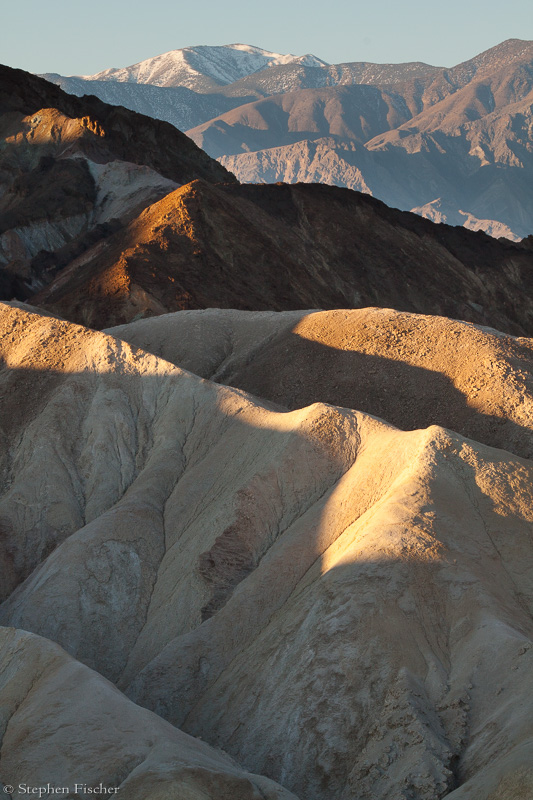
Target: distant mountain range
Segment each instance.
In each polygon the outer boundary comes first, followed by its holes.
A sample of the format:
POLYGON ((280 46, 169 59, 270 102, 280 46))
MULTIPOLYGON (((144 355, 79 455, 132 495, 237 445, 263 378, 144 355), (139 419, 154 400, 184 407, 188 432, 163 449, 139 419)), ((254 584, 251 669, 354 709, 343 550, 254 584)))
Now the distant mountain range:
POLYGON ((420 63, 394 64, 351 63, 330 65, 313 55, 284 55, 241 44, 216 47, 198 46, 173 51, 122 69, 109 69, 92 76, 66 77, 50 73, 44 76, 76 96, 91 93, 105 100, 172 123, 236 175, 241 182, 320 182, 361 190, 403 210, 411 210, 436 222, 446 222, 518 240, 533 231, 533 136, 533 42, 512 39, 450 69, 420 63))
MULTIPOLYGON (((533 281, 531 240, 518 243, 496 241, 483 234, 433 224, 414 215, 392 209, 368 195, 326 185, 239 185, 231 174, 170 124, 105 104, 94 97, 77 98, 63 92, 59 87, 21 71, 0 68, 0 133, 4 142, 0 163, 0 298, 29 301, 71 320, 98 328, 181 309, 226 308, 257 310, 386 306, 406 311, 442 314, 526 335, 533 331, 533 281)), ((367 87, 353 86, 342 91, 363 92, 367 87)))

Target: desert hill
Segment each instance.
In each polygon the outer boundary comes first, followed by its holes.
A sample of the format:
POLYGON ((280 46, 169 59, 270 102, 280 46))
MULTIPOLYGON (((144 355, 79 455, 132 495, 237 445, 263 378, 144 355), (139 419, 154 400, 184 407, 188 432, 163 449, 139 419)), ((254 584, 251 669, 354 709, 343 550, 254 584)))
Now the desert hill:
MULTIPOLYGON (((172 126, 89 97, 76 98, 32 75, 4 68, 0 70, 0 278, 0 311, 0 790, 21 784, 111 784, 125 800, 523 800, 533 795, 533 334, 533 241, 503 241, 388 207, 369 195, 327 185, 242 185, 172 126)), ((328 142, 355 155, 349 180, 366 190, 364 165, 379 157, 384 184, 398 157, 440 170, 453 139, 463 171, 482 156, 463 150, 477 141, 487 162, 499 134, 506 144, 472 181, 494 196, 495 186, 517 187, 528 173, 527 96, 531 44, 514 40, 449 71, 426 65, 328 65, 312 56, 285 56, 244 45, 188 49, 93 77, 97 83, 199 94, 212 104, 246 99, 257 147, 276 125, 286 145, 231 156, 253 158, 289 147, 310 153, 319 168, 341 169, 328 142), (279 86, 300 90, 266 98, 279 86)), ((435 219, 453 212, 452 200, 422 203, 435 219)), ((231 138, 231 130, 207 126, 203 134, 231 138)), ((499 220, 479 217, 462 207, 472 226, 499 220)), ((243 108, 229 112, 244 134, 243 108)))
MULTIPOLYGON (((263 774, 305 800, 393 800, 462 800, 475 795, 510 800, 531 793, 533 742, 531 715, 533 471, 529 460, 434 426, 403 432, 369 414, 319 403, 290 412, 235 389, 206 381, 117 338, 19 308, 1 304, 2 480, 0 507, 4 571, 1 623, 30 632, 3 634, 9 675, 25 663, 24 684, 3 683, 10 710, 20 694, 25 703, 5 734, 0 761, 2 780, 15 782, 23 763, 34 764, 61 740, 61 727, 39 736, 41 714, 75 722, 76 736, 62 763, 50 762, 58 777, 104 747, 106 776, 115 777, 122 763, 123 797, 141 797, 148 770, 164 781, 165 797, 180 796, 186 776, 199 797, 216 797, 205 785, 206 770, 230 798, 283 797, 282 790, 260 782, 263 774), (164 724, 133 705, 85 667, 98 670, 134 701, 237 759, 247 775, 202 744, 166 731, 164 724), (117 723, 101 737, 99 713, 117 708, 117 723), (13 748, 22 721, 26 737, 23 752, 13 748), (85 668, 30 633, 59 644, 85 668), (75 712, 89 704, 91 715, 85 724, 75 712), (35 668, 41 678, 25 696, 35 668), (56 694, 66 673, 68 693, 56 694), (133 754, 127 767, 121 759, 124 752, 133 754)), ((489 354, 497 334, 467 327, 462 339, 482 342, 489 354)), ((435 322, 435 346, 458 331, 456 322, 435 322)), ((509 368, 519 384, 521 364, 513 361, 522 343, 509 350, 509 368)), ((506 408, 519 396, 530 403, 524 380, 506 408)), ((338 325, 330 314, 324 329, 338 325)))
POLYGON ((533 352, 531 339, 511 337, 500 332, 451 319, 402 313, 387 308, 313 312, 248 312, 229 310, 186 311, 138 321, 107 330, 113 335, 207 379, 235 387, 294 410, 318 402, 356 409, 385 419, 400 429, 410 430, 438 424, 483 443, 511 451, 526 458, 533 458, 533 381, 533 352))
POLYGON ((529 245, 495 241, 486 235, 434 224, 416 216, 390 209, 367 195, 327 186, 289 185, 260 186, 214 185, 198 180, 179 189, 145 210, 125 228, 71 261, 68 254, 57 278, 29 301, 77 322, 99 328, 130 321, 137 316, 159 314, 180 309, 219 307, 253 310, 275 310, 348 307, 376 305, 423 313, 439 314, 491 325, 521 335, 532 331, 533 298, 532 276, 533 252, 529 245))
POLYGON ((51 279, 55 268, 53 253, 67 245, 79 251, 99 241, 134 217, 144 208, 182 184, 199 177, 209 181, 232 181, 233 177, 172 126, 101 102, 96 97, 79 99, 66 94, 52 84, 22 71, 0 67, 0 134, 2 141, 0 156, 0 291, 6 300, 14 296, 23 299, 51 279))
POLYGON ((254 800, 260 797, 269 800, 295 800, 294 795, 261 776, 253 776, 240 769, 233 760, 199 740, 186 735, 157 716, 131 702, 110 683, 66 654, 62 649, 48 640, 13 628, 0 628, 0 693, 4 731, 0 767, 6 792, 7 786, 44 787, 70 787, 72 795, 89 787, 95 789, 120 787, 119 793, 106 796, 126 797, 130 800, 254 800), (76 782, 81 786, 74 794, 76 782))
POLYGON ((12 137, 4 148, 11 151, 22 142, 35 145, 35 151, 29 150, 34 159, 38 161, 42 149, 44 155, 65 154, 65 150, 87 154, 96 152, 102 162, 105 155, 109 160, 120 159, 151 168, 170 180, 185 183, 197 177, 215 181, 229 178, 227 173, 204 153, 192 144, 188 138, 170 126, 101 102, 95 97, 77 98, 64 92, 49 82, 21 70, 2 67, 0 75, 0 114, 7 115, 4 121, 7 132, 9 122, 12 128, 9 132, 12 137), (55 109, 73 122, 64 141, 60 129, 54 129, 55 139, 41 135, 33 129, 41 120, 26 120, 46 108, 55 109), (155 138, 158 143, 158 148, 148 146, 155 138))

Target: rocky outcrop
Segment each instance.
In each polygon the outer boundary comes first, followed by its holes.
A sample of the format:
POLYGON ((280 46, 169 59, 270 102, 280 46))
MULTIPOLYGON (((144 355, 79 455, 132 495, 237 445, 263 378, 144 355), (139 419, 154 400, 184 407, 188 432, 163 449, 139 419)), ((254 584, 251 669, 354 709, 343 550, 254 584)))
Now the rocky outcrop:
POLYGON ((42 155, 58 153, 70 149, 88 156, 97 155, 100 162, 119 160, 149 167, 164 177, 181 184, 197 178, 215 182, 233 179, 223 168, 192 143, 190 139, 170 125, 119 107, 107 105, 93 96, 75 97, 64 92, 57 86, 26 72, 2 66, 0 70, 0 115, 11 115, 3 120, 3 132, 14 138, 7 140, 7 152, 19 147, 19 139, 35 146, 26 148, 37 163, 42 155), (56 114, 44 113, 39 119, 31 119, 40 112, 55 109, 56 114), (53 126, 54 136, 49 135, 53 126), (62 127, 56 128, 58 120, 62 127))

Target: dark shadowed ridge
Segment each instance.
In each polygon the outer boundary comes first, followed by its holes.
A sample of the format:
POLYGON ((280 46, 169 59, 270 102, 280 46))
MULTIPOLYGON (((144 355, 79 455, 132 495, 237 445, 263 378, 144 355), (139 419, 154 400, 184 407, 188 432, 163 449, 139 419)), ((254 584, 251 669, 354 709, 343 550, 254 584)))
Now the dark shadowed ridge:
POLYGON ((236 179, 230 173, 196 146, 189 138, 168 123, 138 114, 119 106, 109 106, 94 96, 76 97, 65 93, 57 86, 27 72, 0 65, 0 115, 16 111, 27 116, 46 108, 54 108, 71 118, 88 118, 87 127, 98 128, 99 134, 105 141, 103 148, 116 158, 151 167, 163 176, 181 184, 200 177, 209 181, 231 181, 236 179))
POLYGON ((434 224, 413 214, 391 209, 368 195, 323 185, 212 185, 198 180, 166 196, 106 241, 105 247, 94 247, 66 263, 56 280, 30 301, 68 318, 96 328, 175 310, 216 307, 249 310, 275 310, 379 306, 459 318, 522 335, 533 331, 533 252, 527 243, 516 244, 459 228, 434 224))

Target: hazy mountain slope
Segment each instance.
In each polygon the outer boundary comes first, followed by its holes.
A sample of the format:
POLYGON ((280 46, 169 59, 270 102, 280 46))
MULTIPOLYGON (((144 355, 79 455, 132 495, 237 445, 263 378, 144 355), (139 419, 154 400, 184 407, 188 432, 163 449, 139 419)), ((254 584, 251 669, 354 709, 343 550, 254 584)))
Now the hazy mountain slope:
MULTIPOLYGON (((346 140, 365 141, 371 151, 391 142, 411 153, 430 148, 420 135, 438 132, 457 137, 459 128, 465 127, 464 135, 471 143, 465 154, 478 155, 480 162, 487 159, 476 152, 482 140, 492 162, 523 166, 512 153, 513 141, 530 154, 529 128, 523 119, 521 128, 516 117, 530 113, 533 84, 533 43, 522 42, 518 48, 508 41, 504 60, 499 47, 487 52, 483 67, 476 70, 468 63, 447 72, 439 71, 437 80, 426 87, 426 93, 421 95, 418 107, 410 93, 413 84, 405 83, 320 89, 294 92, 244 105, 190 131, 189 135, 215 157, 280 146, 290 143, 282 139, 286 129, 300 132, 300 139, 319 138, 307 135, 316 132, 321 136, 334 135, 346 140), (375 136, 370 133, 373 125, 354 125, 353 121, 362 115, 379 113, 381 104, 382 108, 378 123, 384 130, 375 136), (307 120, 312 106, 322 106, 324 112, 320 128, 310 126, 307 120), (253 140, 256 129, 267 131, 271 136, 264 142, 253 140), (281 114, 272 117, 275 107, 281 107, 289 116, 281 125, 281 114), (506 125, 511 136, 508 142, 501 125, 506 125), (211 129, 219 136, 213 140, 208 135, 211 129), (440 85, 444 78, 448 91, 444 91, 440 85)), ((460 147, 457 142, 444 146, 442 136, 438 141, 441 151, 453 156, 460 156, 460 147)))
POLYGON ((247 104, 188 131, 188 135, 200 146, 216 158, 330 136, 362 143, 382 132, 397 126, 411 117, 400 98, 371 86, 350 86, 341 88, 309 90, 283 94, 247 104))
POLYGON ((221 90, 226 96, 237 97, 243 94, 256 93, 258 98, 303 89, 355 85, 371 85, 383 87, 401 87, 400 91, 405 93, 409 99, 409 105, 414 103, 417 108, 418 99, 425 86, 429 84, 434 77, 442 72, 441 68, 432 66, 419 62, 414 62, 399 64, 379 64, 368 62, 355 62, 319 67, 294 63, 276 66, 245 77, 226 87, 221 90))
POLYGON ((143 212, 128 227, 68 263, 51 285, 32 298, 31 302, 94 328, 131 321, 137 315, 150 315, 188 308, 229 307, 253 310, 346 307, 378 305, 425 313, 435 313, 493 325, 514 333, 530 332, 533 309, 533 291, 529 291, 533 251, 526 245, 500 243, 480 234, 436 225, 413 215, 392 210, 370 197, 330 186, 213 186, 199 180, 172 193, 143 212))
POLYGON ((512 38, 452 68, 437 67, 420 62, 412 62, 396 64, 380 64, 368 62, 351 62, 334 65, 325 65, 321 68, 312 70, 297 64, 281 65, 240 79, 223 90, 227 95, 241 92, 245 85, 249 91, 256 91, 262 96, 303 88, 319 88, 323 86, 338 86, 360 84, 392 89, 403 97, 413 116, 465 86, 470 82, 492 73, 509 71, 518 64, 523 64, 527 72, 527 66, 531 59, 533 42, 512 38), (279 84, 273 83, 276 75, 279 84), (297 74, 297 82, 291 82, 297 74))
MULTIPOLYGON (((497 220, 479 219, 469 212, 463 211, 449 202, 443 202, 439 198, 420 207, 416 207, 410 210, 434 222, 463 226, 474 231, 481 230, 493 237, 498 238, 502 237, 519 242, 521 238, 512 232, 508 225, 497 220)), ((528 179, 525 174, 521 182, 523 190, 517 198, 516 186, 512 205, 518 217, 524 216, 523 208, 527 206, 527 187, 528 179), (521 205, 522 197, 526 201, 521 205)), ((491 192, 492 197, 496 199, 496 192, 491 192)), ((507 205, 507 212, 510 207, 507 205)), ((523 224, 527 224, 525 219, 523 224)))
POLYGON ((463 147, 462 158, 452 159, 433 141, 426 150, 411 154, 399 147, 387 147, 371 151, 356 142, 327 137, 253 152, 221 157, 220 162, 244 183, 304 182, 309 183, 319 182, 359 190, 387 200, 388 205, 401 209, 412 210, 434 221, 463 226, 472 230, 483 230, 491 235, 502 236, 517 241, 530 234, 533 206, 530 188, 533 177, 533 167, 519 168, 496 164, 485 164, 471 172, 458 166, 466 160, 468 165, 472 159, 463 147), (435 205, 441 209, 436 216, 435 205))
POLYGON ((270 800, 288 800, 295 797, 265 778, 248 774, 239 768, 232 759, 178 730, 150 712, 135 705, 106 680, 70 657, 55 644, 26 632, 3 628, 0 632, 0 696, 2 704, 2 742, 0 769, 4 786, 15 786, 14 797, 23 796, 29 789, 18 791, 16 787, 68 787, 74 797, 75 785, 79 784, 77 796, 90 788, 101 794, 103 789, 118 789, 111 796, 133 800, 231 800, 256 800, 260 797, 270 800))
POLYGON ((28 73, 3 67, 0 71, 0 265, 0 290, 3 297, 24 297, 49 280, 55 266, 50 255, 72 241, 75 249, 84 249, 135 217, 141 210, 185 182, 201 176, 209 181, 232 180, 232 176, 172 126, 122 109, 106 105, 95 98, 79 99, 66 94, 57 87, 28 73), (43 250, 49 257, 33 261, 43 250))
POLYGON ((324 312, 248 312, 229 310, 185 311, 135 322, 107 330, 111 334, 205 378, 241 389, 295 410, 319 401, 356 409, 381 417, 405 431, 439 424, 488 445, 504 448, 524 457, 533 458, 533 352, 531 339, 516 339, 496 331, 445 318, 422 316, 375 308, 324 312))
MULTIPOLYGON (((243 46, 240 52, 225 48, 189 48, 160 56, 124 70, 109 70, 89 80, 91 90, 115 102, 127 95, 126 105, 166 118, 178 125, 196 119, 187 129, 193 138, 244 182, 315 181, 367 191, 390 205, 434 218, 437 203, 442 221, 516 239, 530 235, 533 213, 530 186, 533 175, 531 132, 531 108, 533 85, 533 43, 512 38, 451 69, 419 63, 399 64, 350 63, 330 66, 313 57, 289 60, 243 46), (190 94, 182 101, 169 94, 166 112, 161 111, 160 97, 146 97, 146 82, 160 85, 193 86, 202 94, 190 94), (354 142, 367 145, 354 153, 354 142), (260 59, 272 57, 264 69, 260 59)), ((81 80, 49 76, 79 94, 81 80)))
POLYGON ((319 127, 306 125, 310 92, 297 92, 283 97, 284 107, 290 105, 289 130, 300 132, 289 138, 278 122, 264 126, 269 117, 260 110, 282 102, 277 98, 234 109, 189 133, 244 182, 287 180, 319 181, 368 191, 391 205, 432 216, 431 204, 438 202, 448 210, 441 220, 516 238, 530 235, 533 206, 529 188, 533 174, 533 146, 531 138, 531 108, 533 96, 533 43, 510 40, 466 63, 423 80, 371 87, 378 101, 395 111, 381 117, 380 123, 388 128, 376 136, 364 139, 365 149, 353 145, 361 141, 360 132, 338 122, 358 110, 352 94, 329 88, 313 92, 317 104, 327 96, 342 109, 319 127), (316 140, 314 145, 294 146, 296 140, 316 140))
MULTIPOLYGON (((2 621, 54 639, 77 657, 116 680, 129 696, 242 760, 246 769, 267 774, 302 797, 320 800, 393 800, 400 789, 407 800, 492 796, 509 799, 531 793, 532 721, 533 473, 530 461, 478 444, 438 427, 403 433, 368 415, 320 404, 289 413, 273 409, 239 391, 204 381, 112 337, 4 305, 2 312, 2 381, 10 390, 2 406, 4 490, 0 506, 6 555, 20 583, 2 605, 2 621)), ((109 755, 135 740, 120 732, 110 742, 109 755)), ((134 751, 147 752, 141 737, 134 751)))
MULTIPOLYGON (((339 186, 375 195, 378 182, 388 187, 391 194, 395 189, 402 199, 406 194, 404 186, 394 175, 390 175, 387 169, 375 164, 376 158, 368 154, 364 146, 354 141, 342 142, 335 137, 327 137, 298 141, 294 144, 230 156, 223 156, 218 160, 228 169, 239 176, 241 183, 320 183, 339 186), (371 189, 368 185, 365 176, 370 173, 371 189)), ((401 202, 391 203, 394 207, 398 207, 401 202)), ((223 130, 223 122, 219 125, 223 130)))

